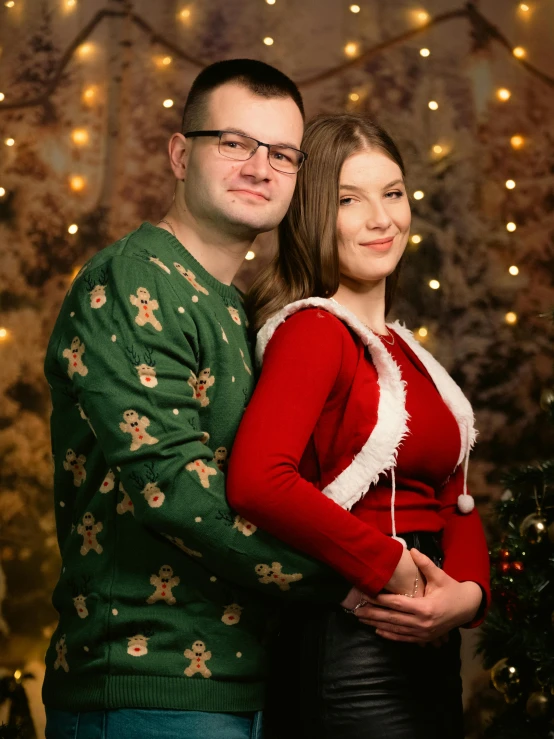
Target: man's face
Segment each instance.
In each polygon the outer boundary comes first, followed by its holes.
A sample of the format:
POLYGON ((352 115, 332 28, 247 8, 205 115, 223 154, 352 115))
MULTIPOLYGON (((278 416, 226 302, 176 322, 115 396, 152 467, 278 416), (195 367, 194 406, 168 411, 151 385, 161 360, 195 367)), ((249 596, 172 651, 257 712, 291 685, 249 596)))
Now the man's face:
MULTIPOLYGON (((218 149, 219 139, 215 136, 187 139, 186 165, 184 195, 186 208, 201 227, 202 221, 239 238, 252 238, 258 233, 271 230, 281 222, 289 206, 296 183, 297 174, 287 174, 276 171, 269 165, 267 147, 259 147, 251 159, 244 161, 232 160, 221 155, 218 149)), ((303 132, 303 121, 299 109, 291 98, 263 98, 236 84, 225 84, 212 92, 209 99, 207 116, 200 130, 231 130, 271 144, 283 144, 300 149, 303 132)))

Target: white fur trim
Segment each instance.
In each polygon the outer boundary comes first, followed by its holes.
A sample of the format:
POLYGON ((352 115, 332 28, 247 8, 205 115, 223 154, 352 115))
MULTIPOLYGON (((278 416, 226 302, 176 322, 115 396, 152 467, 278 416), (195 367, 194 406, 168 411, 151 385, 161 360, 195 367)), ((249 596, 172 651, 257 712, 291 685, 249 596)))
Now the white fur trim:
POLYGON ((461 513, 465 514, 469 513, 473 510, 475 506, 475 502, 473 497, 470 494, 467 493, 458 495, 457 505, 461 513))
POLYGON ((377 482, 380 474, 395 467, 399 445, 408 432, 408 416, 405 406, 405 383, 402 379, 400 369, 377 336, 360 322, 355 315, 335 301, 321 298, 310 298, 289 304, 266 322, 257 335, 256 360, 261 364, 266 347, 278 327, 290 316, 303 309, 312 307, 323 309, 334 315, 351 328, 362 340, 367 347, 378 374, 379 398, 377 413, 377 422, 369 438, 348 467, 344 470, 322 491, 345 509, 349 509, 368 492, 369 487, 377 482))

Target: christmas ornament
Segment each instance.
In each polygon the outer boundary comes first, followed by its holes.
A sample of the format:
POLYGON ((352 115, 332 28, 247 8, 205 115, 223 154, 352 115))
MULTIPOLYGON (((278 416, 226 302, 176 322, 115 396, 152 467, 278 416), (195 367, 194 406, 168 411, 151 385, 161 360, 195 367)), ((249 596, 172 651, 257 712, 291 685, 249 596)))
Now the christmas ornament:
POLYGON ((540 406, 542 410, 546 411, 550 410, 554 401, 554 389, 550 388, 546 388, 541 392, 540 402, 540 406))
POLYGON ((517 668, 509 663, 507 658, 503 658, 494 665, 491 670, 491 679, 495 689, 501 693, 507 694, 508 693, 513 694, 514 690, 519 686, 520 680, 519 672, 517 668))
POLYGON ((521 523, 519 528, 520 534, 529 544, 533 545, 541 543, 547 532, 547 519, 539 512, 537 511, 525 517, 521 523))
POLYGON ((526 706, 527 713, 534 719, 545 718, 549 712, 551 700, 544 692, 532 692, 527 701, 526 706))
POLYGON ((504 574, 510 571, 510 563, 508 562, 500 562, 498 566, 499 571, 504 574))
POLYGON ((498 555, 501 560, 509 560, 511 554, 509 550, 505 549, 501 549, 498 555))
POLYGON ((521 572, 524 570, 524 566, 522 562, 517 561, 512 563, 511 564, 511 569, 517 572, 521 572))

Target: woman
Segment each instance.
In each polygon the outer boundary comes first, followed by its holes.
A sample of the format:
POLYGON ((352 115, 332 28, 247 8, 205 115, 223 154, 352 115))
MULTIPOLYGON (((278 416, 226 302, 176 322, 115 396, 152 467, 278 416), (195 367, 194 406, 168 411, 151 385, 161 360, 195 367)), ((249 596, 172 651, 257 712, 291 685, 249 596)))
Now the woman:
POLYGON ((259 383, 240 427, 231 458, 228 481, 229 502, 243 516, 292 545, 328 563, 355 586, 344 601, 322 610, 291 611, 281 629, 276 655, 282 656, 271 691, 270 731, 320 739, 447 739, 463 738, 458 627, 479 624, 489 598, 487 549, 481 524, 466 486, 468 454, 475 438, 472 408, 452 379, 400 324, 385 324, 409 234, 411 216, 401 156, 392 140, 380 127, 360 116, 320 116, 307 127, 303 144, 309 163, 299 174, 296 193, 280 232, 280 250, 269 271, 258 280, 248 300, 258 336, 257 355, 263 365, 259 383), (300 724, 289 719, 295 702, 303 717, 300 724))

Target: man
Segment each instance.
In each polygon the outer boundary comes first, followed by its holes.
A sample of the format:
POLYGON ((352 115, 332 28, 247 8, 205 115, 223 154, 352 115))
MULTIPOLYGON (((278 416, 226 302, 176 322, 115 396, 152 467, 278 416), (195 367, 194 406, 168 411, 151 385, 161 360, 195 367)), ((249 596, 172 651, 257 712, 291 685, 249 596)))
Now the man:
MULTIPOLYGON (((284 216, 305 157, 300 150, 303 128, 303 105, 296 86, 278 70, 256 61, 232 60, 208 66, 194 82, 185 107, 182 133, 172 136, 169 146, 170 163, 177 182, 174 203, 157 227, 147 224, 97 254, 81 271, 65 300, 48 347, 45 369, 53 399, 52 428, 58 537, 64 565, 53 599, 61 618, 47 654, 44 696, 48 716, 47 737, 142 737, 161 736, 246 738, 260 736, 270 621, 279 604, 299 600, 313 603, 340 602, 350 587, 332 571, 280 543, 231 511, 225 499, 224 470, 240 419, 253 389, 254 373, 241 298, 231 282, 256 235, 274 228, 284 216)), ((297 646, 291 643, 291 671, 297 646)))

